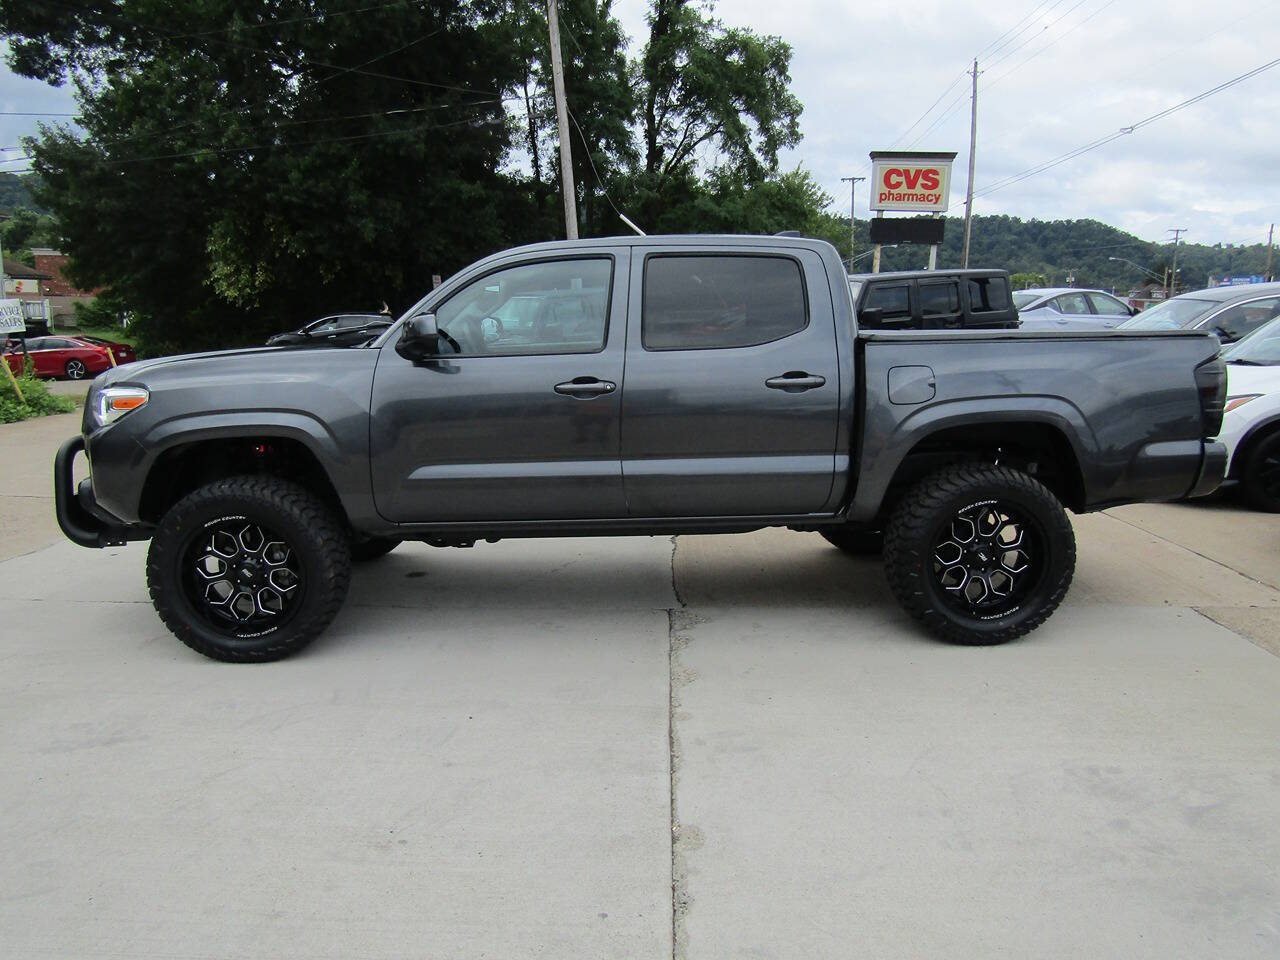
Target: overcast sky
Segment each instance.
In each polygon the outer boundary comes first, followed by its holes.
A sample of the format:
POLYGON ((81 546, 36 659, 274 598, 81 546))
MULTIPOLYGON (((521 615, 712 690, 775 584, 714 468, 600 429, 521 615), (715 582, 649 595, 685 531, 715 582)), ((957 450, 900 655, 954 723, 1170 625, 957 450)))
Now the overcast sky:
MULTIPOLYGON (((916 0, 894 4, 791 0, 725 0, 715 12, 726 23, 782 36, 793 46, 792 89, 804 104, 802 144, 785 157, 785 165, 808 168, 835 198, 834 211, 848 214, 848 187, 839 178, 867 173, 869 150, 906 148, 957 151, 950 212, 963 212, 969 119, 966 69, 975 54, 980 57, 977 190, 1107 136, 1280 56, 1280 23, 1273 0, 1055 0, 957 3, 952 0, 916 0), (941 101, 916 127, 907 130, 941 95, 941 101)), ((1189 242, 1264 243, 1269 222, 1280 219, 1280 66, 1093 151, 975 200, 975 211, 1044 219, 1093 218, 1122 227, 1148 240, 1164 240, 1170 227, 1186 227, 1189 242)), ((71 93, 19 78, 0 67, 0 111, 74 112, 71 93)), ((615 11, 636 43, 645 37, 647 0, 615 0, 615 11)), ((20 135, 34 131, 36 118, 0 116, 0 146, 16 146, 20 135)), ((866 183, 859 184, 858 217, 868 216, 866 183)))

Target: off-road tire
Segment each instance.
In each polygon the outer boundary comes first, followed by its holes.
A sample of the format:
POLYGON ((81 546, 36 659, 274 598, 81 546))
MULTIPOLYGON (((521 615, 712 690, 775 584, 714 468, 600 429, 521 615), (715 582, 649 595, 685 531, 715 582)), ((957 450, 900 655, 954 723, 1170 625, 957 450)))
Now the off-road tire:
POLYGON ((183 642, 206 657, 229 662, 262 662, 280 659, 300 651, 329 625, 345 600, 350 578, 350 542, 343 527, 330 508, 308 490, 294 482, 270 476, 239 476, 216 481, 187 495, 168 510, 159 523, 147 554, 147 582, 153 604, 162 621, 183 642), (286 622, 249 636, 237 636, 234 629, 217 628, 199 614, 184 584, 183 566, 192 545, 205 529, 229 519, 243 519, 278 534, 297 555, 303 593, 286 622))
POLYGON ((841 526, 823 528, 819 533, 823 538, 846 554, 857 556, 876 556, 882 554, 884 547, 884 532, 880 530, 871 530, 841 526))
POLYGON ((940 638, 957 644, 995 645, 1021 637, 1043 623, 1061 603, 1071 582, 1077 554, 1074 533, 1064 508, 1052 492, 1031 476, 1008 467, 974 463, 948 466, 919 481, 897 504, 885 529, 885 570, 890 587, 905 610, 940 638), (935 548, 943 532, 963 510, 990 501, 1001 501, 1020 511, 1037 530, 1043 566, 1018 607, 987 619, 957 610, 954 598, 948 598, 935 568, 935 548))
POLYGON ((1280 459, 1280 429, 1253 445, 1240 471, 1240 490, 1246 502, 1255 509, 1273 513, 1280 512, 1280 497, 1276 491, 1274 474, 1277 459, 1280 459))
POLYGON ((381 558, 400 545, 402 541, 394 538, 374 537, 353 537, 351 543, 351 559, 353 563, 362 563, 371 561, 381 558))

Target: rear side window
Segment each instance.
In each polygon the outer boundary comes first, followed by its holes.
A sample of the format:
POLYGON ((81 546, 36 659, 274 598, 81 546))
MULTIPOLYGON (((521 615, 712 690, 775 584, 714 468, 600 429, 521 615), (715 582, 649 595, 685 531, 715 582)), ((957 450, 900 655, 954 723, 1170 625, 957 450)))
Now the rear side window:
POLYGON ((804 286, 798 262, 789 258, 770 256, 661 255, 646 260, 642 317, 642 343, 647 350, 721 349, 752 346, 775 341, 803 330, 808 322, 804 286))
POLYGON ((967 279, 971 313, 1009 310, 1009 293, 1006 279, 1000 277, 980 277, 967 279))

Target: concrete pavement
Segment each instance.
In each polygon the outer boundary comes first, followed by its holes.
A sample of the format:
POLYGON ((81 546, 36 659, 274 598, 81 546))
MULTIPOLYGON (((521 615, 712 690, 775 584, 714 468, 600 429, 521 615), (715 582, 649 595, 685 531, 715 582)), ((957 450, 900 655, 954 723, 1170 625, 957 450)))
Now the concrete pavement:
POLYGON ((644 539, 512 541, 455 551, 410 544, 357 572, 348 604, 326 636, 293 661, 247 668, 204 661, 171 638, 150 609, 142 577, 145 545, 89 552, 59 541, 48 500, 52 449, 76 428, 74 416, 0 427, 0 504, 29 525, 6 535, 0 569, 0 850, 0 957, 667 957, 1230 958, 1280 955, 1280 746, 1280 657, 1275 656, 1280 595, 1268 550, 1280 535, 1280 519, 1225 505, 1138 506, 1075 519, 1081 555, 1065 607, 1025 641, 989 650, 948 647, 923 636, 890 599, 878 562, 845 557, 815 535, 779 531, 715 538, 644 539))

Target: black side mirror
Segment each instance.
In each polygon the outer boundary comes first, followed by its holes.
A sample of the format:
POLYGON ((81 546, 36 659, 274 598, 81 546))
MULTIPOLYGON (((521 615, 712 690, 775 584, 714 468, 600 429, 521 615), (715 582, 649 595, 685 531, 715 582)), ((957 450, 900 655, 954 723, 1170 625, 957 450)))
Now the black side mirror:
POLYGON ((868 328, 878 328, 882 326, 883 322, 883 309, 878 307, 869 307, 860 311, 859 316, 859 324, 868 328))
POLYGON ((431 313, 415 315, 407 321, 401 336, 395 348, 400 355, 414 362, 438 355, 439 350, 439 333, 436 316, 431 313))

